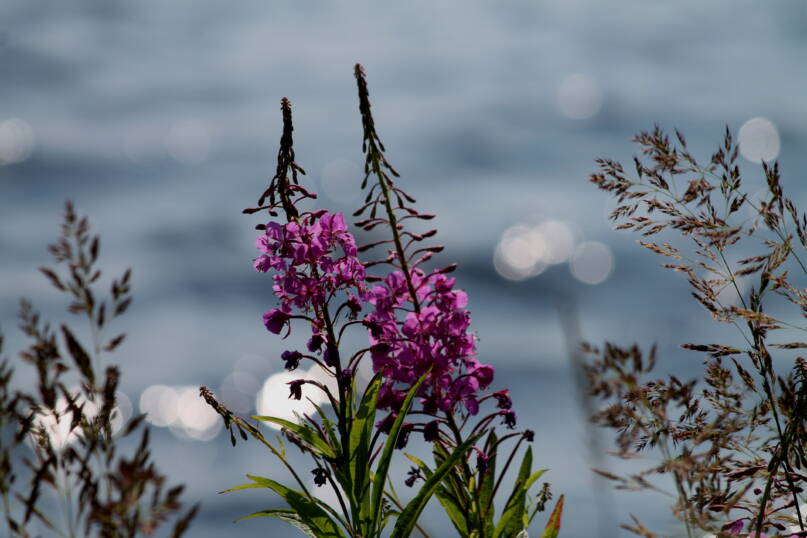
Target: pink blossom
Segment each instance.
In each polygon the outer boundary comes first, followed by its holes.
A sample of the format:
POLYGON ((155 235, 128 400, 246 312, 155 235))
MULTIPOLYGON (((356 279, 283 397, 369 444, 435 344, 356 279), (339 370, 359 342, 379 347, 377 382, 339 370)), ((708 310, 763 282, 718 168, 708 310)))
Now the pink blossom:
POLYGON ((464 308, 467 304, 467 296, 464 291, 452 289, 456 280, 439 273, 428 275, 416 268, 411 273, 413 285, 420 305, 419 312, 413 311, 411 296, 404 274, 400 271, 391 272, 381 284, 373 287, 366 296, 367 301, 376 308, 365 317, 364 321, 369 330, 373 368, 387 379, 384 398, 379 398, 379 409, 396 409, 393 404, 402 400, 407 388, 429 370, 430 375, 420 392, 420 401, 424 411, 452 413, 458 404, 462 404, 468 413, 475 414, 479 411, 478 392, 491 384, 494 374, 493 367, 482 364, 476 359, 475 336, 469 331, 470 315, 464 308))
MULTIPOLYGON (((263 253, 254 260, 255 269, 262 272, 273 270, 274 293, 280 300, 282 309, 289 314, 294 307, 302 313, 309 313, 324 305, 337 292, 346 291, 352 299, 348 307, 353 316, 361 310, 361 303, 358 299, 367 296, 365 282, 366 274, 364 266, 356 257, 357 250, 354 238, 347 230, 342 214, 331 214, 326 211, 305 214, 296 221, 280 224, 276 222, 267 223, 263 234, 256 239, 256 247, 263 253)), ((276 329, 277 325, 273 323, 271 330, 276 329)))
POLYGON ((263 314, 263 323, 269 331, 275 334, 279 334, 284 326, 286 325, 289 319, 289 315, 285 312, 279 309, 272 309, 263 314))

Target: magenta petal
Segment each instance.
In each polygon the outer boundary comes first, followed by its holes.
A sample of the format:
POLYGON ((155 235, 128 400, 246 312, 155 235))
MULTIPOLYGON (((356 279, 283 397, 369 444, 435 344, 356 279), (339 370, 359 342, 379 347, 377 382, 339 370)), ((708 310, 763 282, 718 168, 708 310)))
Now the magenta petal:
POLYGON ((269 331, 275 334, 279 334, 290 317, 285 313, 278 309, 272 309, 263 314, 263 323, 269 331))
POLYGON ((272 264, 272 259, 268 256, 262 255, 255 259, 254 264, 254 268, 258 271, 263 272, 267 272, 271 268, 272 264))

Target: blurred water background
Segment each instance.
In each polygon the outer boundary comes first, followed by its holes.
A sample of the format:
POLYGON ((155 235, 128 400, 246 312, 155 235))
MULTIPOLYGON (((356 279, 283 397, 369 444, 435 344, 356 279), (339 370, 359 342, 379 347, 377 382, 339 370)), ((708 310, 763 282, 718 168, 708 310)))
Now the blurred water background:
MULTIPOLYGON (((564 536, 621 536, 616 524, 634 513, 656 528, 676 530, 663 495, 610 494, 592 479, 590 448, 564 338, 561 312, 575 307, 584 338, 659 345, 665 368, 685 375, 699 372, 702 358, 677 349, 682 342, 713 340, 714 326, 688 296, 685 282, 657 268, 660 261, 605 222, 612 202, 586 182, 596 156, 628 160, 636 150, 628 141, 636 131, 658 125, 683 130, 696 154, 706 157, 721 140, 724 126, 744 130, 744 167, 755 182, 763 177, 754 160, 780 158, 785 188, 796 201, 805 201, 807 114, 807 4, 802 0, 763 3, 741 0, 659 2, 578 0, 308 3, 279 1, 59 2, 5 0, 0 5, 0 323, 8 338, 7 356, 25 343, 15 327, 17 297, 27 296, 48 315, 58 316, 64 302, 33 269, 49 261, 44 246, 55 238, 64 200, 71 198, 102 234, 102 263, 111 275, 133 266, 135 303, 120 324, 130 336, 114 359, 123 366, 122 388, 134 410, 151 411, 155 458, 173 480, 188 484, 188 501, 204 503, 190 537, 293 536, 295 531, 263 519, 231 524, 238 516, 281 503, 257 491, 220 496, 215 492, 239 483, 247 472, 276 477, 284 475, 274 459, 252 442, 234 449, 195 397, 195 387, 205 383, 240 411, 286 405, 282 386, 263 383, 281 370, 280 352, 290 345, 262 329, 260 314, 274 305, 269 277, 252 271, 256 219, 239 214, 255 201, 272 173, 280 131, 279 98, 287 95, 294 104, 296 153, 322 206, 348 212, 359 203, 361 133, 352 68, 356 61, 366 66, 377 125, 405 189, 418 198, 420 210, 436 213, 445 263, 459 261, 458 284, 468 290, 481 359, 497 367, 497 388, 510 387, 521 425, 536 430, 535 455, 557 492, 567 494, 564 536)), ((425 525, 436 537, 453 535, 445 521, 428 517, 425 525)), ((18 368, 20 385, 32 379, 23 366, 18 368)))

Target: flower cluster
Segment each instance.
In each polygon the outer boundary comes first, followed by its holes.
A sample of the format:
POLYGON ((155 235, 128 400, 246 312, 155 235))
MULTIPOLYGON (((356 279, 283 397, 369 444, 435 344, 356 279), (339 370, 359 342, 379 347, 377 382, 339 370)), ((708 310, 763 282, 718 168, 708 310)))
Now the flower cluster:
POLYGON ((419 394, 423 411, 430 414, 439 412, 452 413, 458 404, 463 404, 468 413, 475 415, 479 409, 479 392, 491 384, 494 374, 493 367, 480 363, 476 358, 475 334, 469 332, 470 314, 466 309, 467 295, 463 290, 454 290, 455 279, 447 277, 439 271, 428 275, 416 267, 411 272, 412 284, 417 296, 413 301, 403 272, 395 270, 369 292, 368 302, 376 308, 365 317, 365 324, 369 330, 373 368, 386 379, 379 396, 378 407, 398 412, 408 390, 423 374, 430 373, 419 394), (420 306, 416 309, 410 309, 415 302, 420 306), (398 318, 405 311, 403 322, 398 318))
MULTIPOLYGON (((233 445, 252 436, 271 451, 290 472, 300 489, 248 474, 251 482, 227 491, 269 486, 287 502, 289 507, 263 514, 285 520, 312 536, 378 537, 412 535, 420 515, 433 495, 448 509, 461 499, 466 509, 449 511, 451 521, 463 537, 485 534, 521 535, 550 497, 547 483, 536 498, 528 492, 542 472, 532 473, 532 451, 526 447, 514 486, 497 524, 493 499, 524 441, 531 442, 535 434, 528 430, 497 435, 492 421, 498 417, 512 430, 516 417, 508 390, 488 391, 495 369, 479 362, 465 291, 455 289, 455 279, 448 276, 455 264, 429 272, 420 267, 444 247, 429 244, 437 229, 417 233, 407 230, 403 222, 412 219, 427 221, 435 217, 408 206, 417 202, 393 182, 399 175, 383 155, 384 147, 375 131, 363 69, 357 64, 354 71, 357 80, 366 158, 361 190, 367 190, 364 205, 352 214, 366 217, 354 225, 368 233, 379 226, 387 232, 358 247, 341 214, 304 210, 301 202, 317 198, 297 181, 305 172, 295 161, 290 101, 281 99, 283 122, 276 172, 255 206, 242 211, 248 215, 264 210, 283 221, 261 224, 254 269, 271 275, 278 304, 262 316, 268 332, 289 335, 292 319, 308 323, 313 333, 305 349, 284 351, 279 357, 287 370, 296 370, 305 359, 315 363, 314 370, 286 383, 290 399, 302 401, 309 388, 323 393, 310 401, 317 413, 295 413, 295 419, 258 415, 251 418, 281 428, 284 437, 314 459, 313 480, 315 487, 328 486, 339 502, 325 501, 314 496, 281 444, 277 448, 250 422, 230 412, 203 386, 199 392, 223 419, 233 445), (404 483, 409 487, 423 479, 423 489, 405 504, 386 491, 395 450, 405 448, 413 432, 432 444, 434 466, 418 459, 404 483), (344 352, 348 328, 367 338, 357 349, 344 352), (376 375, 365 384, 358 372, 370 360, 376 375), (513 447, 497 470, 497 455, 502 453, 505 441, 513 447), (498 407, 490 414, 479 413, 486 400, 498 407), (357 254, 375 250, 365 261, 360 261, 357 254), (321 408, 316 401, 329 403, 330 410, 321 408), (391 534, 385 527, 395 520, 391 534), (370 269, 384 272, 368 275, 370 269)), ((561 495, 543 535, 557 536, 563 503, 561 495)))
MULTIPOLYGON (((285 224, 270 222, 265 225, 264 232, 256 241, 257 248, 264 253, 254 260, 255 269, 262 272, 275 270, 273 291, 280 300, 280 307, 269 310, 263 316, 264 324, 269 331, 278 334, 286 327, 295 310, 303 317, 311 321, 314 334, 309 344, 309 351, 318 350, 327 339, 323 308, 327 302, 341 292, 345 294, 349 315, 354 317, 361 311, 361 301, 367 294, 365 268, 356 256, 357 249, 354 237, 348 231, 343 215, 339 213, 332 214, 323 210, 305 214, 285 224), (343 254, 339 257, 337 247, 343 254)), ((283 359, 294 365, 300 360, 298 356, 283 359)))

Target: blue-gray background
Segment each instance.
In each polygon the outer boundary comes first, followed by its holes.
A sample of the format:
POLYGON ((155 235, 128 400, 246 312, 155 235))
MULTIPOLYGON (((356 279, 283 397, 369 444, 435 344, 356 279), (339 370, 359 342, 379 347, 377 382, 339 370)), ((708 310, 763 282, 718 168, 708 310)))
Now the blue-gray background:
MULTIPOLYGON (((616 524, 632 513, 673 533, 675 528, 663 495, 615 495, 612 515, 600 518, 596 508, 606 492, 593 490, 587 438, 566 353, 559 308, 575 303, 585 338, 659 344, 665 358, 677 371, 697 373, 701 358, 677 351, 677 344, 709 335, 708 317, 687 298, 684 282, 657 269, 658 261, 605 222, 610 200, 585 182, 597 156, 631 158, 630 135, 655 123, 684 131, 698 154, 705 155, 719 142, 725 124, 736 130, 752 117, 767 117, 778 129, 786 186, 798 202, 807 191, 799 182, 807 166, 803 148, 807 131, 807 73, 803 67, 807 41, 807 3, 800 0, 774 2, 685 0, 677 2, 554 0, 492 2, 464 1, 382 3, 365 1, 323 3, 242 1, 47 2, 7 0, 0 4, 0 123, 0 226, 0 322, 10 341, 8 355, 24 342, 15 329, 16 297, 24 295, 55 316, 62 301, 32 269, 48 261, 44 246, 55 237, 64 199, 72 198, 103 235, 102 262, 112 273, 133 266, 135 302, 121 325, 130 335, 114 360, 123 366, 123 388, 135 405, 146 386, 219 386, 238 364, 250 364, 258 383, 280 368, 281 341, 261 328, 260 314, 273 305, 268 277, 251 271, 255 221, 239 211, 255 201, 273 170, 280 125, 278 102, 283 95, 294 101, 296 154, 314 190, 361 162, 361 133, 351 66, 359 60, 367 69, 376 120, 390 158, 424 211, 437 213, 445 262, 459 261, 458 284, 468 290, 481 359, 498 368, 497 387, 510 387, 522 425, 536 430, 535 454, 557 493, 566 493, 565 536, 617 536, 616 524), (541 218, 563 221, 582 239, 603 242, 614 252, 614 273, 600 285, 582 284, 563 263, 518 283, 500 277, 493 265, 494 247, 508 227, 541 218)), ((232 526, 235 517, 279 503, 260 491, 216 496, 248 473, 283 476, 274 459, 253 443, 231 448, 224 434, 209 442, 181 439, 165 428, 154 428, 154 453, 162 470, 189 487, 187 499, 204 503, 190 537, 288 535, 285 527, 259 519, 232 526)), ((356 204, 342 190, 326 186, 320 205, 348 212, 356 204)), ((435 536, 451 536, 444 522, 430 516, 425 523, 435 536)), ((750 177, 759 178, 757 167, 746 162, 750 177)), ((20 366, 20 385, 30 378, 20 366)))

